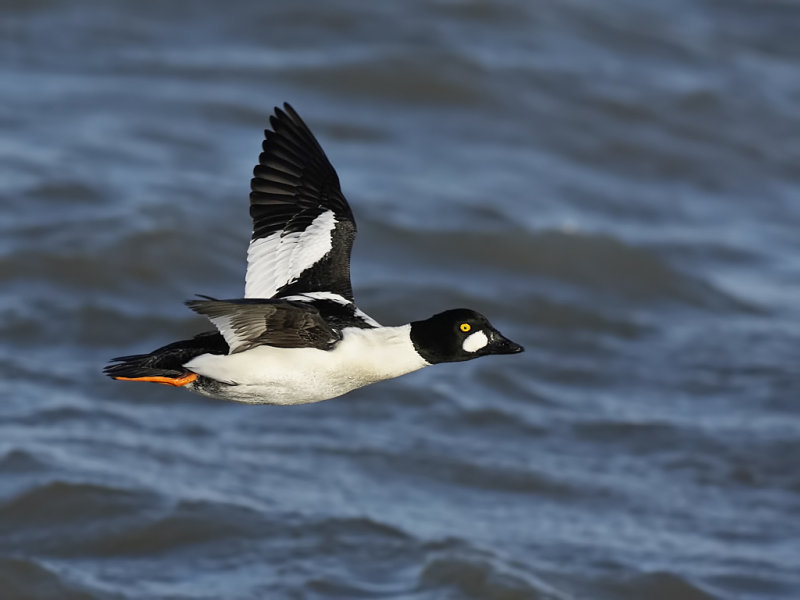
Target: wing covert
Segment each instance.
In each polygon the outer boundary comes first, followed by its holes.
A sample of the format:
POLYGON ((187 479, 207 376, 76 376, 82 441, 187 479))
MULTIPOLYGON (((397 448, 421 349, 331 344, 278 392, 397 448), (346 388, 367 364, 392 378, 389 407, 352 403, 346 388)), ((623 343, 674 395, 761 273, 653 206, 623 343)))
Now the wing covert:
POLYGON ((315 348, 325 350, 330 349, 342 336, 325 322, 316 308, 308 304, 278 300, 194 300, 186 303, 192 310, 207 317, 217 328, 224 338, 229 347, 229 354, 235 354, 262 345, 284 348, 315 348))

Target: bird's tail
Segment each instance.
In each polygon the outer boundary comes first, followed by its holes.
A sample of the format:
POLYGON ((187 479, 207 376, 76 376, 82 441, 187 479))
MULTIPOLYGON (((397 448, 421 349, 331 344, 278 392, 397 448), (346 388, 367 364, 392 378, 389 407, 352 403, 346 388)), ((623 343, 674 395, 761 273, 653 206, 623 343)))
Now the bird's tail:
POLYGON ((198 375, 186 369, 160 368, 152 365, 154 357, 150 354, 140 354, 112 358, 112 363, 106 366, 103 371, 107 375, 113 379, 125 381, 153 382, 176 386, 183 386, 194 381, 198 375))
POLYGON ((192 339, 175 342, 146 354, 139 354, 118 357, 111 359, 111 363, 103 369, 104 374, 114 379, 126 381, 153 382, 176 386, 184 386, 196 380, 198 376, 183 365, 195 357, 205 353, 225 354, 229 349, 221 335, 215 332, 199 335, 192 339))

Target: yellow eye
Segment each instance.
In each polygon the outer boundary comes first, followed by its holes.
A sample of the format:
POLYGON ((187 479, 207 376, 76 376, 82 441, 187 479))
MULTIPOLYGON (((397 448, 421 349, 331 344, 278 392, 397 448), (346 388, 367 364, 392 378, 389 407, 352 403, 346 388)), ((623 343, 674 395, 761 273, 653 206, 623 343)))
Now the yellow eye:
POLYGON ((471 326, 470 324, 465 322, 466 323, 461 323, 459 327, 462 332, 467 332, 471 330, 471 326))

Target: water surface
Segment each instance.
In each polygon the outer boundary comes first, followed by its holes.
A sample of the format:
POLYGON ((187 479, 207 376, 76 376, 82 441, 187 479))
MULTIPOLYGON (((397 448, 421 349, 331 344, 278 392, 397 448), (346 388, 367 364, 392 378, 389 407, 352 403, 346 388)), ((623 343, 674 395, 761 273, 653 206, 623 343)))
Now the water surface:
POLYGON ((800 210, 799 9, 792 2, 711 1, 661 3, 422 1, 370 5, 343 0, 297 4, 185 1, 157 3, 48 0, 0 3, 0 378, 0 577, 4 598, 175 598, 620 599, 771 599, 800 597, 800 374, 800 210), (384 323, 397 324, 461 304, 481 310, 527 353, 440 366, 315 405, 279 408, 224 404, 163 387, 116 383, 99 374, 108 357, 148 350, 206 327, 181 303, 196 293, 229 298, 242 294, 248 232, 247 185, 272 105, 290 100, 314 129, 336 167, 359 224, 352 274, 359 306, 384 323))

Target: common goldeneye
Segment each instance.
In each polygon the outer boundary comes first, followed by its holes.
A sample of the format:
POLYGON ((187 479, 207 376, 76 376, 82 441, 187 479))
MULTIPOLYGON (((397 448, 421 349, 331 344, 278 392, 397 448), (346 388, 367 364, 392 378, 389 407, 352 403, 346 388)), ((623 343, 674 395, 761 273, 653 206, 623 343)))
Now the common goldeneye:
POLYGON ((218 331, 202 333, 191 339, 171 343, 150 353, 114 358, 103 372, 116 380, 161 383, 184 388, 214 398, 257 404, 298 404, 326 400, 378 381, 396 377, 436 363, 463 361, 486 355, 521 353, 524 348, 501 335, 481 313, 462 308, 444 311, 429 318, 399 326, 382 326, 355 306, 350 279, 350 254, 357 229, 352 212, 340 189, 339 178, 313 134, 292 107, 286 103, 283 110, 275 108, 251 182, 250 209, 254 229, 248 251, 244 299, 219 300, 208 297, 186 303, 192 310, 208 318, 218 331))

